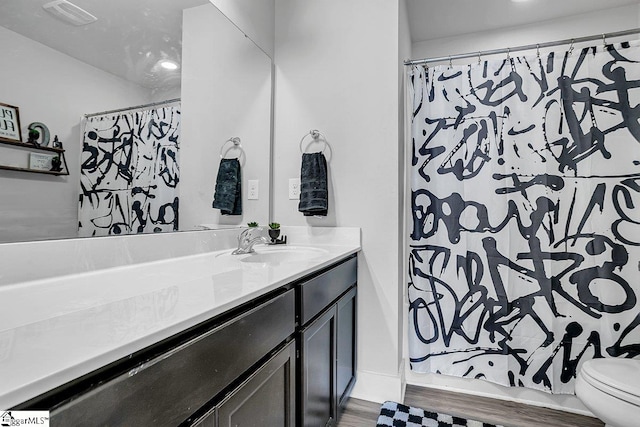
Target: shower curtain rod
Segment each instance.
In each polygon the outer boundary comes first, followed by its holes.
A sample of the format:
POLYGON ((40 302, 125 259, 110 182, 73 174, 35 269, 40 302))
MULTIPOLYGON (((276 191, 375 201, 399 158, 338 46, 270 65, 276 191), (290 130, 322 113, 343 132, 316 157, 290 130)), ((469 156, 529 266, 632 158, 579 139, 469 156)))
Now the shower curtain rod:
POLYGON ((104 114, 107 114, 121 112, 138 109, 173 103, 181 101, 181 97, 168 100, 151 103, 135 106, 112 110, 103 111, 101 112, 88 114, 84 114, 84 117, 87 118, 96 116, 104 114))
POLYGON ((480 57, 483 55, 491 55, 543 48, 561 45, 579 43, 601 39, 606 45, 606 39, 636 34, 640 33, 640 28, 633 29, 616 32, 602 34, 555 41, 536 44, 525 45, 521 46, 469 53, 459 54, 448 56, 437 57, 405 61, 403 65, 412 65, 425 64, 435 62, 450 61, 455 59, 459 59, 475 57, 480 57))

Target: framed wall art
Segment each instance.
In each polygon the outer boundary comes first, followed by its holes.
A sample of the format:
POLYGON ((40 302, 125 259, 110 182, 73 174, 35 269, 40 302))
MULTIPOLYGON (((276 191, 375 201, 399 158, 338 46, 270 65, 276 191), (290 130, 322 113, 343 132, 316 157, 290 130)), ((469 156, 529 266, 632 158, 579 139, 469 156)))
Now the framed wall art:
POLYGON ((19 115, 19 108, 8 104, 0 103, 0 141, 18 142, 22 142, 19 115))

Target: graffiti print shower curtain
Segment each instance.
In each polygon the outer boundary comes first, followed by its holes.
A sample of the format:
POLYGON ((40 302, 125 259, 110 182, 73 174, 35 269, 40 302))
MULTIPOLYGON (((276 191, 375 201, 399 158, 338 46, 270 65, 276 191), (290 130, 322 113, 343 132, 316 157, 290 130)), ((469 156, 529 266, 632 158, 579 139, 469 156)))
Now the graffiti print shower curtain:
POLYGON ((412 370, 483 379, 506 385, 528 387, 558 393, 572 393, 576 372, 585 360, 602 357, 633 357, 640 354, 640 311, 637 306, 640 276, 640 50, 626 43, 542 56, 502 58, 463 66, 412 67, 408 77, 413 100, 411 194, 412 227, 409 244, 409 350, 412 370))
POLYGON ((173 231, 178 231, 179 196, 178 192, 179 166, 180 106, 167 106, 141 111, 131 111, 91 117, 86 120, 83 132, 83 147, 81 163, 81 191, 79 199, 79 236, 95 236, 173 231))

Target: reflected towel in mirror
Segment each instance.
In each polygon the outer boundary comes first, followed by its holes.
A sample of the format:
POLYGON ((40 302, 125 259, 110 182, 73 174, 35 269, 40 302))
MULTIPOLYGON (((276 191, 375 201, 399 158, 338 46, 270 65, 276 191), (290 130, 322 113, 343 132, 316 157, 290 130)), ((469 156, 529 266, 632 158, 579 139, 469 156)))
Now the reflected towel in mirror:
POLYGON ((223 215, 242 215, 241 183, 241 168, 239 160, 235 158, 227 159, 224 158, 220 161, 215 188, 214 200, 211 207, 219 209, 223 215))

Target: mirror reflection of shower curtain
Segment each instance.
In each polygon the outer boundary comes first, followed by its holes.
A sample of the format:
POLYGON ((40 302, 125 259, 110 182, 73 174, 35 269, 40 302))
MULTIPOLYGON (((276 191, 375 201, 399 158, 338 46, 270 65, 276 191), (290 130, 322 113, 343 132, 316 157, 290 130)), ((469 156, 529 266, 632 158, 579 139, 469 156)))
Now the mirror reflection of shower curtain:
POLYGON ((637 306, 640 239, 640 47, 625 43, 540 56, 503 58, 462 66, 413 67, 408 78, 413 98, 411 188, 412 229, 409 244, 409 353, 412 370, 487 380, 509 386, 523 386, 555 393, 572 393, 575 376, 584 360, 601 357, 637 357, 640 353, 640 316, 637 306))
POLYGON ((178 230, 179 195, 178 191, 179 171, 180 105, 174 105, 144 110, 127 111, 90 117, 84 120, 82 157, 81 162, 81 192, 79 198, 79 237, 147 233, 178 230))

